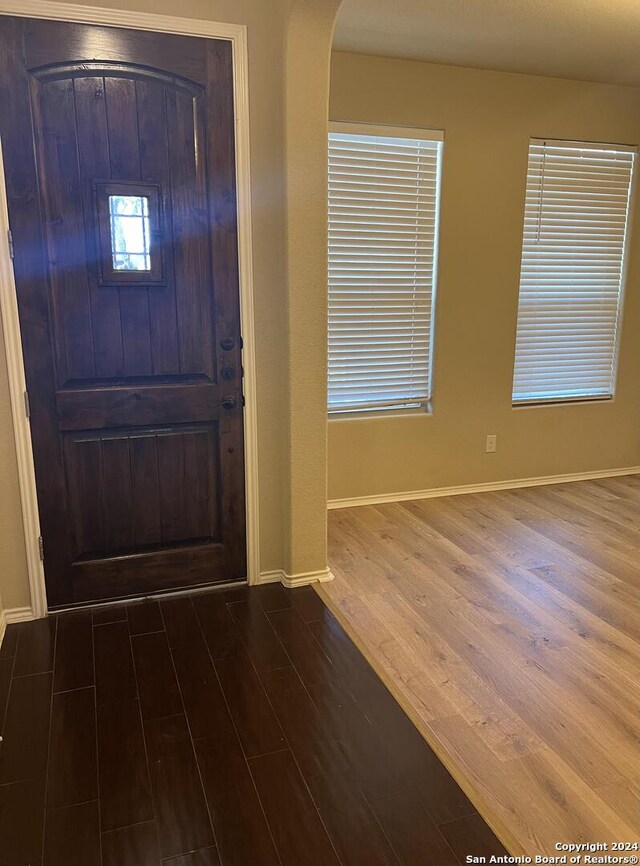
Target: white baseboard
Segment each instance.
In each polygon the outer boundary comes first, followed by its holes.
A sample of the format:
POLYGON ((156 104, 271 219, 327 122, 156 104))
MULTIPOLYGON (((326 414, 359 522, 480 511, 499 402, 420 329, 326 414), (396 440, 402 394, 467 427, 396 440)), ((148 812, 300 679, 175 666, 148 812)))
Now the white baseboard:
POLYGON ((640 466, 623 468, 531 478, 524 478, 459 486, 445 487, 350 498, 329 500, 328 505, 329 510, 337 509, 440 497, 540 486, 606 478, 640 474, 640 466))
POLYGON ((279 582, 288 588, 294 588, 304 586, 318 582, 327 582, 333 580, 334 576, 328 568, 322 570, 291 575, 280 569, 261 573, 259 578, 258 585, 279 582))
POLYGON ((1 645, 5 635, 7 625, 13 623, 26 621, 34 619, 33 613, 31 607, 20 607, 18 608, 0 610, 0 645, 1 645))
POLYGON ((5 609, 4 614, 5 620, 7 624, 33 620, 35 618, 31 606, 26 606, 24 607, 20 607, 5 609))

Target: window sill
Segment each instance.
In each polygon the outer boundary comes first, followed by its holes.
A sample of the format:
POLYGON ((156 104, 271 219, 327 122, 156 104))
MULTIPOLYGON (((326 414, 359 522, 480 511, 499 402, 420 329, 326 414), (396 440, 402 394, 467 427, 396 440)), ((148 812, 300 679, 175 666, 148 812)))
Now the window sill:
POLYGON ((614 395, 596 396, 590 397, 586 396, 569 398, 544 399, 525 401, 512 402, 512 408, 516 410, 523 409, 539 408, 572 405, 570 406, 610 403, 616 399, 614 395))
POLYGON ((402 418, 420 416, 433 416, 433 411, 431 403, 422 406, 409 408, 376 409, 357 411, 332 412, 328 413, 328 422, 340 421, 374 420, 396 418, 402 418))

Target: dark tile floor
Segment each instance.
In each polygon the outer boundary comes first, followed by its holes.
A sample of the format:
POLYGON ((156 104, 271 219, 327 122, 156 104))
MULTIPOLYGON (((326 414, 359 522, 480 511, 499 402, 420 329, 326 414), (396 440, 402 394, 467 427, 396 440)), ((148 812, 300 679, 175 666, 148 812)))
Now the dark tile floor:
POLYGON ((243 588, 95 610, 81 610, 8 627, 0 652, 0 722, 5 740, 0 747, 0 863, 12 866, 258 866, 458 866, 467 854, 505 853, 499 843, 311 587, 291 592, 272 584, 250 590, 243 588))

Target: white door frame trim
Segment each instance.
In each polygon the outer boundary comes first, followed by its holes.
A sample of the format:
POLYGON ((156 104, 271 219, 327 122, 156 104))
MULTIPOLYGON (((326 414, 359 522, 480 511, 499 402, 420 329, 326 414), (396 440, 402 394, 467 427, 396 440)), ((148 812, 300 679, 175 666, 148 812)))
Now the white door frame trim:
POLYGON ((43 565, 40 558, 39 538, 40 534, 32 445, 25 397, 26 387, 15 282, 8 241, 9 224, 2 148, 0 144, 0 313, 4 338, 19 485, 22 508, 22 516, 32 615, 37 618, 44 616, 47 610, 43 565))
MULTIPOLYGON (((0 14, 116 27, 226 40, 232 43, 236 138, 235 142, 238 226, 239 281, 245 398, 244 425, 247 556, 247 575, 249 584, 258 583, 260 578, 258 493, 258 470, 252 244, 247 25, 217 22, 114 9, 95 8, 50 0, 0 0, 0 14)), ((36 619, 47 614, 45 582, 38 541, 40 534, 32 446, 24 399, 25 380, 19 319, 13 270, 7 238, 8 221, 6 189, 0 149, 0 313, 4 333, 26 548, 32 612, 36 619)))

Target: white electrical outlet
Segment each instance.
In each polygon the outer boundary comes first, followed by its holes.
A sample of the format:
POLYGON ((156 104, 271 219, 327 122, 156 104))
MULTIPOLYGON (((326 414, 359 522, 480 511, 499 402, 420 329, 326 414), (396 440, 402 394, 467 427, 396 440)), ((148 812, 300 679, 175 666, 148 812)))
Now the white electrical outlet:
POLYGON ((486 436, 486 453, 495 453, 497 450, 497 434, 491 434, 486 436))

